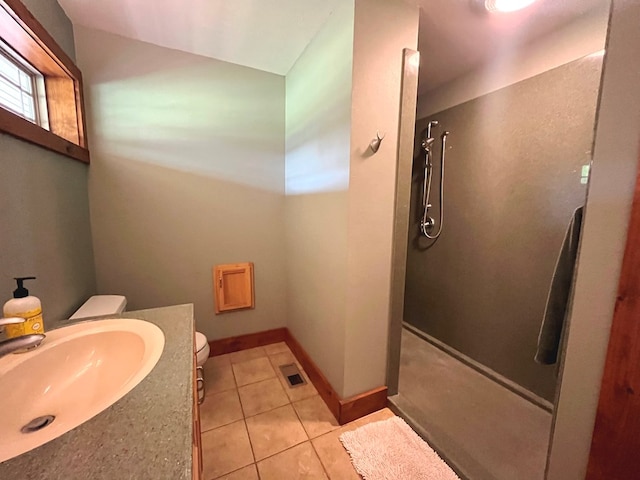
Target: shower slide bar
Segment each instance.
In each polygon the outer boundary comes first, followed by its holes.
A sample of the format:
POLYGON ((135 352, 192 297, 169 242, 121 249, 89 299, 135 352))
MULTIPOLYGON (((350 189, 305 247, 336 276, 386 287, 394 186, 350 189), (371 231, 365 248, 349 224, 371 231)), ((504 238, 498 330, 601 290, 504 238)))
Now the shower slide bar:
POLYGON ((433 172, 433 146, 435 139, 432 135, 432 128, 438 125, 438 121, 434 120, 429 122, 421 145, 425 153, 425 161, 422 194, 422 202, 423 212, 420 224, 420 233, 427 238, 434 240, 438 238, 442 232, 444 216, 444 174, 446 143, 446 139, 450 132, 444 131, 441 136, 440 169, 439 196, 439 215, 438 228, 436 233, 432 234, 436 224, 434 218, 429 215, 429 211, 432 207, 430 201, 433 172))

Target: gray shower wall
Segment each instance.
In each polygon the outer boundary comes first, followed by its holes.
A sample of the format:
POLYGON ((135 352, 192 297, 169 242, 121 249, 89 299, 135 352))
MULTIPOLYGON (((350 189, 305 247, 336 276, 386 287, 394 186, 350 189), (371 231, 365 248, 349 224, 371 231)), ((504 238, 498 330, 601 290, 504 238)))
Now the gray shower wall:
MULTIPOLYGON (((539 366, 533 359, 547 294, 557 255, 573 211, 585 201, 586 185, 581 184, 581 168, 590 162, 592 141, 602 62, 602 57, 585 57, 418 121, 416 127, 416 149, 413 172, 404 320, 414 326, 540 396, 552 402, 555 389, 555 366, 539 366), (419 236, 423 166, 424 160, 417 144, 428 122, 435 118, 441 123, 434 133, 437 138, 445 128, 449 132, 445 172, 445 216, 443 233, 435 244, 419 236)), ((437 220, 438 141, 434 157, 435 173, 431 203, 437 220)))

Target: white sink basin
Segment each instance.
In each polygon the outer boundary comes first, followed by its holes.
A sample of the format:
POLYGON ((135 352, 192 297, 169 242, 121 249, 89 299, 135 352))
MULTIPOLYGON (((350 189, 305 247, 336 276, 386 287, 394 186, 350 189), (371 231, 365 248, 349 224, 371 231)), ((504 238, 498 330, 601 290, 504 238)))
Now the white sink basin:
POLYGON ((157 363, 164 347, 164 335, 158 327, 146 321, 130 319, 111 319, 78 323, 46 333, 46 338, 37 349, 21 354, 10 354, 0 359, 0 463, 39 446, 65 433, 93 417, 123 397, 147 376, 157 363), (50 415, 56 418, 45 427, 26 433, 20 431, 32 420, 50 415))

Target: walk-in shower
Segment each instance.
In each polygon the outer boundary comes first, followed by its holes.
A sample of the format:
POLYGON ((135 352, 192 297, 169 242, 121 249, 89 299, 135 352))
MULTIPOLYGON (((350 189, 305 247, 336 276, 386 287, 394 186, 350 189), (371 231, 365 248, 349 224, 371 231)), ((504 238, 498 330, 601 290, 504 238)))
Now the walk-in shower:
MULTIPOLYGON (((409 198, 400 197, 399 205, 409 205, 408 224, 403 231, 406 248, 396 270, 404 276, 398 347, 399 376, 390 382, 390 404, 460 473, 461 478, 489 480, 543 480, 557 379, 557 366, 542 366, 533 360, 555 264, 575 208, 585 202, 586 186, 582 181, 582 167, 589 162, 602 61, 601 57, 587 56, 467 100, 425 96, 415 127, 413 166, 404 178, 411 181, 409 198), (560 142, 556 137, 559 130, 565 132, 560 142), (430 112, 431 104, 442 108, 430 112)), ((406 183, 398 191, 407 192, 406 183)))
POLYGON ((424 152, 424 173, 422 189, 422 206, 423 212, 420 224, 420 231, 422 235, 430 239, 434 240, 438 238, 442 232, 444 217, 444 180, 446 145, 446 139, 450 132, 444 131, 441 135, 441 144, 439 174, 439 202, 438 206, 439 216, 437 231, 433 233, 436 224, 434 218, 429 215, 429 211, 433 206, 430 202, 431 196, 433 173, 434 169, 433 164, 433 152, 435 139, 432 135, 432 130, 440 123, 436 120, 432 120, 428 124, 424 134, 421 146, 424 152))

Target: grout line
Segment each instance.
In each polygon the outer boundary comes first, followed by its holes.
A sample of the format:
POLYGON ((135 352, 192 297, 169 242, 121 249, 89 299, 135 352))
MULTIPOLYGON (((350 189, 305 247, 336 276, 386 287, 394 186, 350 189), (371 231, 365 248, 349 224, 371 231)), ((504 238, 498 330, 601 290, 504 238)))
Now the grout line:
POLYGON ((321 400, 323 407, 327 408, 328 411, 333 419, 333 416, 324 403, 324 402, 318 393, 314 395, 291 403, 298 417, 305 430, 310 441, 314 439, 318 438, 328 433, 330 433, 342 427, 340 425, 334 427, 327 431, 317 435, 311 438, 311 434, 307 430, 294 404, 302 402, 310 399, 317 396, 321 400))
POLYGON ((234 381, 235 387, 237 390, 238 386, 235 372, 233 368, 233 367, 232 363, 230 366, 232 374, 234 381))
POLYGON ((310 443, 313 450, 326 476, 329 480, 331 480, 331 477, 322 460, 312 441, 310 439, 309 443, 310 443))
MULTIPOLYGON (((244 419, 244 413, 242 410, 242 404, 239 398, 238 394, 237 389, 233 389, 236 393, 236 395, 238 398, 241 408, 242 416, 243 414, 242 418, 230 421, 226 423, 218 425, 217 426, 205 429, 202 429, 202 420, 201 423, 201 433, 203 433, 211 431, 231 424, 244 419)), ((228 393, 232 390, 230 389, 218 393, 228 393)), ((203 409, 201 405, 200 408, 201 414, 203 409)), ((211 402, 211 398, 208 400, 211 402)), ((205 396, 205 400, 206 402, 206 398, 205 396)), ((212 394, 215 395, 217 394, 212 394)), ((204 401, 203 404, 204 406, 204 401)))
MULTIPOLYGON (((223 390, 216 391, 212 391, 212 386, 207 385, 207 390, 209 393, 205 397, 212 395, 220 394, 226 392, 233 389, 237 389, 245 387, 276 378, 277 379, 282 379, 281 386, 287 395, 291 402, 303 400, 319 394, 316 388, 316 393, 311 394, 311 395, 294 400, 292 400, 288 393, 289 388, 282 384, 282 383, 286 381, 281 373, 276 372, 274 376, 265 378, 257 381, 242 385, 238 386, 237 381, 235 377, 235 373, 232 368, 232 374, 234 377, 234 387, 230 387, 223 390)), ((308 376, 304 370, 300 367, 301 373, 305 375, 305 379, 307 380, 307 385, 313 386, 313 383, 309 380, 308 376)), ((219 368, 218 366, 213 368, 219 368)))
POLYGON ((240 350, 239 350, 235 352, 231 352, 224 355, 230 355, 229 360, 231 364, 238 363, 242 363, 246 361, 250 361, 255 359, 256 358, 262 358, 263 356, 267 356, 266 349, 265 351, 264 347, 254 347, 250 349, 240 350), (236 353, 245 352, 251 350, 256 350, 261 348, 264 352, 265 354, 248 360, 244 360, 240 362, 233 362, 232 359, 234 357, 230 356, 236 353))
POLYGON ((287 407, 285 406, 292 405, 290 401, 289 403, 275 407, 265 411, 252 415, 251 415, 248 417, 244 417, 245 420, 248 419, 256 417, 263 414, 271 412, 280 408, 287 407))
MULTIPOLYGON (((243 415, 245 419, 248 418, 252 418, 256 416, 260 415, 264 413, 270 412, 276 409, 281 408, 285 406, 290 405, 292 404, 291 400, 285 395, 287 399, 287 403, 274 407, 264 411, 247 416, 246 415, 243 407, 243 415)), ((242 399, 241 401, 241 407, 242 405, 242 399)), ((282 388, 280 384, 278 385, 282 388)))
MULTIPOLYGON (((228 392, 231 390, 237 389, 237 387, 233 386, 235 387, 226 388, 226 389, 213 392, 210 391, 206 396, 205 394, 205 398, 220 394, 227 392, 228 392)), ((209 388, 207 385, 207 389, 209 388)))
MULTIPOLYGON (((277 355, 284 353, 290 353, 302 372, 306 375, 299 362, 291 350, 287 346, 287 350, 269 355, 270 354, 245 361, 246 362, 263 358, 267 358, 270 366, 275 373, 275 377, 270 377, 253 382, 245 385, 239 386, 237 380, 236 373, 232 366, 245 362, 241 362, 233 363, 229 358, 229 365, 234 379, 235 391, 240 404, 243 417, 243 421, 254 460, 253 464, 259 479, 260 477, 258 463, 246 420, 250 418, 282 408, 287 406, 291 406, 307 438, 303 441, 289 447, 281 451, 268 456, 259 461, 262 461, 284 452, 307 442, 310 444, 324 471, 329 479, 329 476, 324 465, 311 441, 312 440, 303 423, 298 412, 293 404, 294 400, 289 395, 286 388, 282 383, 281 378, 285 381, 283 376, 278 374, 279 369, 271 362, 271 357, 277 355), (276 378, 280 386, 284 390, 288 403, 248 417, 245 416, 245 412, 242 400, 239 394, 239 388, 255 384, 273 379, 276 378)), ((317 393, 294 401, 298 402, 305 400, 314 396, 319 395, 316 390, 317 393)), ((208 432, 235 422, 230 422, 205 431, 208 432)), ((227 392, 232 389, 229 389, 213 393, 211 395, 227 392)), ((238 469, 224 475, 232 473, 248 466, 248 464, 238 469)), ((223 364, 222 368, 227 367, 223 364)), ((318 439, 321 435, 316 437, 318 439)))
MULTIPOLYGON (((254 460, 252 463, 242 466, 232 471, 223 474, 213 478, 212 480, 216 480, 242 469, 250 465, 255 465, 255 456, 252 449, 252 456, 254 460)), ((251 448, 251 442, 248 433, 246 429, 246 424, 243 418, 239 420, 235 421, 225 425, 226 426, 242 421, 245 425, 245 430, 247 432, 247 436, 249 440, 250 446, 251 448)), ((205 431, 210 432, 224 426, 222 426, 212 429, 205 431)), ((202 435, 206 432, 201 431, 201 442, 202 440, 202 435)), ((202 454, 204 457, 204 447, 202 454)), ((257 465, 256 468, 257 471, 257 465)))
MULTIPOLYGON (((239 385, 237 383, 235 372, 232 367, 232 373, 234 377, 234 383, 235 387, 231 387, 224 390, 216 391, 211 391, 212 386, 207 386, 207 390, 209 390, 210 394, 213 395, 231 390, 232 389, 236 389, 244 387, 258 383, 275 378, 282 378, 284 381, 284 378, 281 373, 280 374, 272 365, 275 375, 270 377, 265 378, 247 384, 239 385)), ((304 375, 307 381, 307 385, 313 385, 309 379, 306 373, 299 364, 300 370, 304 375)), ((295 401, 301 400, 310 397, 305 397, 295 401)), ((283 388, 286 392, 287 390, 283 385, 283 388)), ((224 367, 213 367, 216 368, 225 368, 224 367)))
MULTIPOLYGON (((287 349, 279 351, 270 353, 267 352, 267 355, 272 356, 284 353, 292 353, 290 349, 286 344, 287 343, 283 342, 281 343, 285 343, 285 348, 287 349)), ((266 345, 265 347, 264 346, 266 352, 266 345)), ((272 344, 270 345, 274 345, 276 344, 272 344)))
MULTIPOLYGON (((281 388, 285 391, 285 395, 287 399, 287 404, 259 413, 250 417, 246 417, 242 400, 239 394, 239 388, 236 374, 233 368, 234 364, 244 363, 242 362, 233 363, 229 358, 229 365, 233 376, 234 382, 236 395, 240 404, 241 410, 243 417, 242 419, 249 442, 252 455, 254 462, 249 465, 254 465, 255 471, 260 480, 260 473, 258 467, 252 440, 248 430, 246 419, 255 416, 275 410, 275 409, 284 407, 290 405, 299 421, 307 438, 306 440, 267 457, 261 459, 261 461, 290 449, 307 442, 311 443, 309 435, 301 421, 297 412, 292 403, 293 403, 292 399, 288 396, 285 388, 279 380, 278 373, 270 359, 270 355, 268 353, 267 355, 246 361, 255 360, 259 358, 267 358, 270 366, 275 373, 275 377, 271 377, 247 384, 242 386, 256 385, 255 384, 276 378, 281 388)), ((207 432, 235 423, 235 421, 227 424, 218 426, 207 430, 201 431, 201 434, 207 432)), ((226 473, 222 476, 228 475, 249 466, 248 464, 231 472, 226 473)), ((212 395, 227 392, 232 388, 210 394, 212 395)), ((287 351, 282 352, 278 352, 273 355, 276 355, 282 353, 287 353, 287 351)), ((215 368, 226 367, 226 365, 214 367, 215 368)), ((297 358, 294 356, 297 363, 297 358)), ((324 471, 324 466, 322 466, 322 467, 324 471)))
POLYGON ((238 388, 242 388, 250 385, 254 385, 261 382, 275 378, 277 377, 273 376, 271 377, 263 378, 259 380, 249 383, 241 385, 238 385, 237 389, 238 388))
POLYGON ((215 477, 211 480, 217 480, 222 478, 228 475, 230 475, 239 471, 252 465, 254 465, 256 468, 256 472, 257 470, 257 466, 254 461, 254 463, 249 464, 232 471, 224 474, 220 476, 216 477, 215 477))
MULTIPOLYGON (((260 462, 274 456, 291 449, 306 442, 310 442, 311 441, 302 423, 299 419, 299 417, 297 412, 291 403, 275 408, 282 408, 290 405, 293 410, 296 417, 300 423, 307 438, 303 441, 286 448, 283 450, 263 458, 259 462, 260 462)), ((254 453, 254 459, 256 459, 256 469, 258 463, 254 453)), ((245 426, 246 424, 246 418, 245 420, 245 426)), ((273 409, 269 411, 276 410, 273 409)), ((267 413, 266 411, 262 413, 267 413)), ((253 418, 252 416, 248 418, 253 418)), ((247 429, 248 432, 248 426, 247 429)), ((252 449, 253 452, 253 446, 252 449)))
POLYGON ((225 427, 244 419, 238 419, 228 423, 209 428, 206 430, 201 430, 201 434, 213 431, 223 427, 225 427))
POLYGON ((256 471, 257 469, 257 462, 256 457, 251 439, 250 433, 249 433, 247 424, 245 419, 242 420, 245 427, 245 430, 247 434, 247 438, 248 438, 252 454, 253 459, 254 457, 254 462, 256 465, 256 471))
POLYGON ((240 405, 243 418, 244 419, 246 419, 246 417, 242 400, 239 394, 239 390, 237 388, 236 390, 236 394, 238 398, 240 405))
POLYGON ((291 405, 307 436, 310 441, 331 432, 341 427, 341 426, 336 427, 328 431, 314 437, 311 437, 304 424, 294 404, 297 403, 308 400, 316 396, 322 398, 317 394, 295 401, 288 400, 287 404, 280 405, 258 413, 247 416, 245 414, 244 407, 240 396, 236 388, 236 390, 243 415, 243 418, 230 421, 230 422, 213 427, 205 430, 201 430, 202 433, 211 431, 231 424, 239 421, 248 419, 271 412, 278 409, 291 405))
POLYGON ((297 410, 293 404, 293 402, 291 402, 291 405, 298 420, 302 426, 304 431, 307 436, 308 440, 311 441, 311 438, 297 410))
MULTIPOLYGON (((258 357, 254 359, 250 360, 246 362, 242 362, 234 364, 231 364, 231 367, 234 374, 234 379, 236 380, 236 384, 239 388, 240 385, 237 384, 237 380, 235 374, 235 370, 233 369, 233 365, 238 365, 242 363, 249 363, 247 362, 266 358, 268 361, 268 356, 264 356, 262 357, 258 357)), ((245 386, 257 383, 261 381, 266 380, 274 377, 267 377, 262 379, 242 385, 241 386, 245 386)), ((270 361, 269 362, 269 366, 272 370, 275 376, 277 376, 277 373, 274 368, 270 361)))
POLYGON ((258 461, 256 461, 256 464, 268 459, 285 452, 299 446, 304 444, 305 443, 311 443, 311 442, 310 438, 306 440, 298 443, 294 445, 288 447, 284 449, 283 450, 265 457, 258 461))

